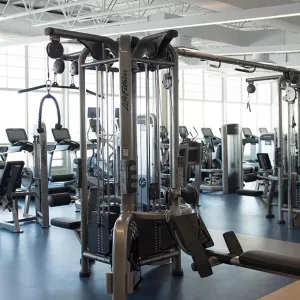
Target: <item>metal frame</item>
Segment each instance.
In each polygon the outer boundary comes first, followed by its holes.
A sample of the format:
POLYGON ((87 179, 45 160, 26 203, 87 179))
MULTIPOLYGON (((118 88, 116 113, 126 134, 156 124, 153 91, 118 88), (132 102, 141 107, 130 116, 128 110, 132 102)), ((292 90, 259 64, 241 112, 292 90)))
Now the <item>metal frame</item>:
MULTIPOLYGON (((133 273, 129 267, 127 253, 131 243, 131 237, 134 233, 136 219, 143 220, 166 220, 166 212, 145 213, 137 212, 137 163, 138 159, 137 152, 137 109, 136 75, 138 71, 137 64, 146 65, 145 74, 150 70, 150 64, 155 66, 156 82, 159 83, 159 69, 168 68, 173 78, 172 86, 169 90, 169 107, 170 111, 168 125, 170 131, 171 167, 171 194, 172 204, 170 214, 181 214, 179 199, 180 189, 182 185, 181 171, 178 167, 179 144, 178 123, 178 58, 173 48, 168 46, 168 52, 172 62, 161 59, 146 59, 142 58, 147 45, 153 40, 162 38, 171 39, 176 35, 174 31, 147 36, 139 42, 132 53, 131 35, 120 36, 119 45, 109 38, 81 33, 70 32, 63 30, 50 28, 45 31, 46 35, 64 38, 69 38, 97 43, 102 43, 104 53, 104 45, 109 48, 119 63, 120 89, 120 172, 121 202, 121 214, 115 223, 113 232, 112 273, 107 275, 108 281, 108 291, 113 292, 113 300, 123 300, 127 298, 127 294, 133 291, 133 273)), ((81 180, 82 185, 81 214, 81 267, 80 276, 90 276, 88 260, 91 256, 99 261, 108 263, 109 260, 94 256, 88 249, 88 205, 87 178, 84 171, 81 180)), ((86 170, 87 164, 86 124, 85 107, 86 103, 85 86, 85 70, 91 65, 85 61, 90 52, 86 47, 79 57, 80 124, 80 154, 82 161, 82 170, 86 170)), ((169 258, 173 258, 173 272, 180 275, 182 272, 179 246, 175 246, 171 254, 161 253, 150 259, 141 260, 141 264, 162 261, 169 258)), ((112 61, 100 60, 92 65, 96 67, 97 77, 97 92, 100 87, 100 93, 105 95, 105 101, 108 101, 108 84, 106 80, 106 90, 103 86, 103 79, 108 77, 108 64, 112 61)), ((103 203, 104 195, 98 194, 98 204, 103 203), (99 196, 103 198, 101 203, 99 196)), ((97 138, 103 139, 103 129, 100 135, 97 129, 97 138)), ((110 207, 110 195, 108 193, 106 202, 110 207)), ((104 98, 102 98, 101 108, 103 121, 103 104, 104 98)), ((156 138, 160 138, 157 129, 155 134, 156 138)), ((159 96, 156 92, 156 100, 159 104, 159 96)), ((158 143, 157 155, 160 150, 158 143)), ((146 112, 150 113, 149 106, 146 112)), ((97 109, 97 117, 100 117, 97 109)), ((146 86, 150 85, 146 81, 146 86)), ((149 124, 149 116, 147 120, 149 124)))
MULTIPOLYGON (((227 64, 236 65, 243 68, 236 68, 237 71, 247 71, 247 68, 263 69, 281 73, 283 74, 280 76, 271 76, 254 78, 250 78, 245 81, 252 83, 256 81, 271 80, 277 79, 278 87, 278 139, 277 148, 283 152, 284 147, 283 126, 282 104, 283 100, 282 96, 283 84, 287 87, 290 87, 293 76, 300 77, 300 71, 295 69, 265 64, 249 61, 203 53, 195 50, 184 48, 177 48, 177 52, 179 56, 197 58, 203 60, 214 61, 227 64)), ((278 224, 285 224, 284 213, 286 210, 283 206, 283 179, 284 167, 283 154, 281 157, 281 164, 277 167, 278 173, 278 191, 279 195, 278 200, 278 224)), ((292 171, 289 167, 288 174, 288 218, 289 228, 295 227, 294 216, 293 214, 299 211, 292 209, 292 171)), ((289 124, 287 140, 289 144, 291 136, 290 125, 289 124)), ((290 151, 287 151, 287 161, 291 163, 291 155, 290 151)), ((298 104, 297 109, 300 113, 300 102, 298 97, 298 104)), ((298 168, 300 165, 299 161, 300 157, 300 154, 298 150, 298 168)), ((299 88, 296 84, 295 87, 300 97, 299 88)), ((300 123, 298 122, 298 132, 300 132, 300 123)), ((298 133, 298 142, 300 142, 300 138, 298 133)), ((290 149, 290 143, 286 149, 290 149)), ((297 120, 300 121, 299 115, 297 120)), ((290 104, 289 106, 289 113, 290 111, 290 104)))

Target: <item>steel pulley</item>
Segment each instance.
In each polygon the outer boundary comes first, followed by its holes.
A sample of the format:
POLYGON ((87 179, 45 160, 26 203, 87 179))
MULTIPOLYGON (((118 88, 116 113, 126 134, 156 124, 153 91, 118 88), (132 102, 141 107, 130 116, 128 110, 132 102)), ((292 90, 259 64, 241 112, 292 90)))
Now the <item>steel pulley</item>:
POLYGON ((287 102, 293 102, 296 98, 296 90, 292 87, 287 87, 286 90, 286 95, 284 96, 284 100, 287 102))
POLYGON ((53 66, 53 70, 55 74, 62 74, 64 72, 65 68, 65 62, 61 59, 56 59, 54 62, 53 66))
POLYGON ((73 61, 70 66, 70 74, 73 76, 78 75, 79 71, 78 70, 78 61, 73 61))
POLYGON ((33 183, 34 179, 32 170, 30 168, 26 167, 24 168, 23 168, 22 172, 22 176, 21 183, 23 187, 28 189, 33 183))
POLYGON ((249 83, 247 87, 247 90, 248 94, 251 94, 255 92, 256 90, 256 88, 254 84, 253 83, 249 83))
POLYGON ((64 51, 64 49, 62 45, 59 41, 52 40, 47 46, 46 49, 48 56, 53 59, 57 59, 61 57, 63 55, 64 51))

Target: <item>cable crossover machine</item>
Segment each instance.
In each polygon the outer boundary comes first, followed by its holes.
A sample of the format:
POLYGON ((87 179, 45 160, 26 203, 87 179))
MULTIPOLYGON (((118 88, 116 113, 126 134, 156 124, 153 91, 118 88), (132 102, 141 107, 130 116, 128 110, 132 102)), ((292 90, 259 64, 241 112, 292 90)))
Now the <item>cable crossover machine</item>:
MULTIPOLYGON (((81 265, 80 276, 87 277, 91 274, 89 259, 111 265, 111 272, 107 273, 106 287, 107 293, 112 294, 112 300, 125 300, 143 280, 141 276, 135 278, 141 271, 142 266, 160 262, 172 262, 173 275, 182 276, 181 259, 181 250, 192 257, 192 269, 202 277, 213 275, 212 267, 222 263, 289 276, 300 277, 300 260, 292 258, 259 251, 248 251, 244 252, 234 232, 223 233, 228 249, 228 253, 222 253, 209 249, 215 244, 197 210, 199 194, 196 188, 187 184, 183 179, 184 162, 180 156, 178 122, 179 118, 178 55, 186 55, 183 51, 176 50, 169 44, 178 34, 175 29, 147 36, 140 39, 129 35, 123 35, 116 41, 106 37, 46 27, 45 33, 51 40, 47 47, 49 57, 57 59, 63 57, 64 50, 60 39, 76 40, 85 46, 77 57, 79 76, 80 118, 80 162, 78 166, 81 170, 79 179, 81 186, 81 222, 66 218, 56 218, 51 220, 52 225, 75 230, 77 236, 81 242, 81 265), (155 147, 159 158, 160 146, 160 136, 161 100, 159 91, 161 69, 168 73, 169 88, 168 99, 168 123, 170 158, 170 185, 161 197, 160 167, 157 168, 151 182, 143 182, 148 188, 147 199, 141 199, 145 203, 157 203, 148 207, 147 211, 140 211, 138 204, 138 167, 139 163, 137 129, 137 77, 143 74, 145 79, 145 106, 149 100, 149 73, 153 72, 155 80, 155 111, 158 123, 155 147), (98 143, 110 139, 115 150, 111 157, 111 149, 97 161, 97 167, 107 175, 99 174, 99 182, 111 181, 119 183, 120 189, 103 189, 103 184, 89 190, 85 171, 87 167, 86 108, 86 98, 85 75, 87 69, 94 69, 96 79, 96 93, 105 97, 94 97, 97 104, 96 115, 97 129, 105 127, 107 131, 97 130, 98 143), (119 107, 119 137, 116 137, 113 123, 115 108, 119 107), (105 169, 100 166, 106 159, 106 164, 112 156, 112 167, 105 169), (114 77, 116 73, 119 77, 119 83, 116 87, 118 98, 114 92, 115 86, 114 77)), ((150 128, 150 109, 146 109, 146 127, 150 128)), ((150 134, 146 136, 147 149, 150 142, 150 134)), ((159 166, 159 161, 154 159, 154 163, 159 166)))

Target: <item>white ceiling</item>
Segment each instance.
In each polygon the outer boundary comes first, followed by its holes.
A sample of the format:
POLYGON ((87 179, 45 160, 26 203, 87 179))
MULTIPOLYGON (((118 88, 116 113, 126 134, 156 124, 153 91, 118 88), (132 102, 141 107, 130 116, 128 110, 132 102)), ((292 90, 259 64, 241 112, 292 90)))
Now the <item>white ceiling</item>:
POLYGON ((179 36, 174 43, 180 46, 193 46, 205 52, 228 55, 247 55, 258 52, 265 53, 270 53, 270 59, 291 66, 300 66, 300 23, 300 0, 183 0, 130 0, 79 0, 75 1, 57 0, 0 0, 0 46, 12 45, 39 42, 48 40, 43 34, 44 28, 50 26, 108 36, 130 33, 140 36, 153 32, 173 28, 178 30, 179 36), (6 40, 1 42, 1 38, 6 40))

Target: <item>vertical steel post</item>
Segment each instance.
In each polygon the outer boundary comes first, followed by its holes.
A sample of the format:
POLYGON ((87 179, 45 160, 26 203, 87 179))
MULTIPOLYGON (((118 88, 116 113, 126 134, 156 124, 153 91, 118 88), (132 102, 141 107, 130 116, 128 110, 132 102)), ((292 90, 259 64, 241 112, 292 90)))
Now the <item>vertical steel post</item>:
POLYGON ((287 155, 288 175, 288 200, 287 198, 288 204, 288 224, 289 228, 293 228, 293 221, 292 202, 292 171, 293 173, 292 167, 292 163, 291 146, 292 148, 291 139, 292 138, 291 131, 291 123, 292 103, 288 103, 288 122, 287 141, 287 155))
MULTIPOLYGON (((132 101, 133 105, 131 106, 132 112, 132 125, 131 129, 132 131, 132 135, 137 141, 137 119, 136 121, 137 113, 137 74, 136 72, 132 72, 132 101)), ((134 195, 133 193, 134 209, 135 210, 139 209, 138 208, 138 197, 136 192, 134 195)), ((133 156, 137 158, 137 142, 135 142, 135 144, 132 150, 133 156)), ((136 166, 137 172, 138 170, 138 164, 137 162, 136 166)))
POLYGON ((87 181, 87 177, 85 171, 87 168, 87 153, 86 120, 86 98, 85 75, 85 69, 81 65, 85 62, 86 58, 89 53, 88 49, 84 49, 81 54, 78 60, 79 74, 79 86, 80 108, 80 116, 79 114, 80 122, 80 152, 82 172, 81 182, 82 186, 81 191, 81 266, 80 277, 86 277, 90 275, 90 272, 88 262, 88 258, 84 257, 83 253, 87 251, 88 245, 88 204, 87 181))
POLYGON ((279 79, 278 82, 278 135, 277 139, 278 143, 278 148, 282 149, 281 150, 281 163, 279 167, 278 168, 278 224, 285 224, 284 215, 283 210, 282 212, 283 202, 283 171, 284 167, 283 154, 284 145, 283 134, 283 130, 282 109, 282 94, 281 85, 285 78, 283 74, 279 79))
POLYGON ((136 103, 133 99, 132 94, 132 67, 131 44, 131 37, 128 35, 122 35, 119 40, 119 65, 120 87, 120 126, 121 144, 120 148, 121 180, 121 214, 115 224, 113 238, 112 268, 113 270, 113 300, 126 300, 128 289, 128 282, 130 275, 129 270, 127 253, 128 233, 128 229, 130 220, 135 207, 135 203, 137 191, 137 155, 137 138, 133 128, 136 127, 136 116, 133 115, 136 113, 136 103))

